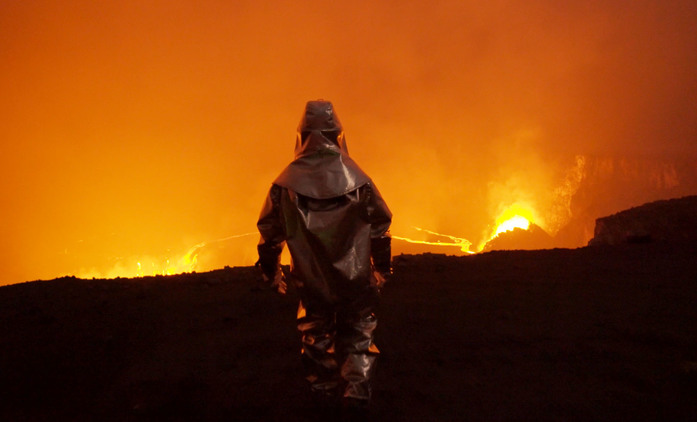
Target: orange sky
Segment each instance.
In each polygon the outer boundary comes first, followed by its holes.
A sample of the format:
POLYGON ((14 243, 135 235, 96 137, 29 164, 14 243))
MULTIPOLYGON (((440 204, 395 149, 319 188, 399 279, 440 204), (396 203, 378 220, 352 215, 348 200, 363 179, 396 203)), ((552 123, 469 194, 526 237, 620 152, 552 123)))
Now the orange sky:
MULTIPOLYGON (((665 160, 697 156, 697 4, 693 1, 382 1, 355 1, 343 6, 317 2, 189 1, 62 1, 1 2, 0 7, 0 127, 1 223, 0 284, 72 274, 107 273, 109 269, 149 257, 158 260, 180 255, 196 244, 254 231, 259 208, 271 181, 292 157, 295 131, 305 100, 323 98, 333 101, 346 130, 349 152, 376 181, 395 215, 393 232, 407 233, 413 225, 479 241, 503 202, 528 202, 549 225, 551 210, 559 208, 559 190, 573 171, 577 156, 627 157, 665 160)), ((256 235, 209 244, 200 257, 200 270, 253 263, 256 235)))

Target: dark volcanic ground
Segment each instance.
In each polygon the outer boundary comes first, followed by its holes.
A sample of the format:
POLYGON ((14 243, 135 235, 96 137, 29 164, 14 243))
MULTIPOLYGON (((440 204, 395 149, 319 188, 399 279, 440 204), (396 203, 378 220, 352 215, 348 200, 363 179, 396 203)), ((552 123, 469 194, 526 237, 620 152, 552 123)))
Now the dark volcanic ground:
MULTIPOLYGON (((376 378, 372 420, 391 421, 458 420, 697 420, 697 246, 650 243, 562 250, 492 252, 473 256, 412 255, 395 257, 395 276, 384 292, 377 343, 382 352, 376 378)), ((67 278, 0 287, 0 421, 289 420, 312 420, 299 367, 299 344, 294 325, 296 295, 284 297, 255 289, 253 268, 232 268, 207 273, 138 279, 84 280, 67 278)))

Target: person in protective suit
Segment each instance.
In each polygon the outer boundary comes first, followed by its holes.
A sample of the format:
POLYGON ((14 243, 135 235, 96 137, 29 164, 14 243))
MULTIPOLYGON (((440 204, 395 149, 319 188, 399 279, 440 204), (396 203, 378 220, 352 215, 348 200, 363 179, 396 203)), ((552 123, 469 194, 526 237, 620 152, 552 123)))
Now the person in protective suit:
POLYGON ((298 129, 294 159, 273 182, 257 223, 261 237, 258 247, 260 269, 265 280, 284 294, 286 286, 280 263, 281 251, 287 243, 291 257, 290 282, 296 287, 300 297, 297 319, 297 325, 302 341, 302 358, 312 393, 325 399, 340 398, 345 406, 367 406, 371 396, 371 379, 379 352, 372 339, 377 322, 375 313, 379 297, 379 290, 391 272, 391 241, 389 230, 392 215, 370 177, 349 157, 342 127, 330 101, 308 101, 298 129))

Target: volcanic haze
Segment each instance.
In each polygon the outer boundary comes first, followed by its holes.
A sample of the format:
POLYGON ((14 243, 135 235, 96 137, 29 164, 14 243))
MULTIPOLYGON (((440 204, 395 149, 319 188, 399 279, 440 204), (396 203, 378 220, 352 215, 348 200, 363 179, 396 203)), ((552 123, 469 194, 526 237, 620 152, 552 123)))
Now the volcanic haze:
MULTIPOLYGON (((563 246, 580 246, 589 239, 587 221, 643 202, 696 193, 697 121, 697 4, 693 1, 442 1, 356 1, 345 4, 307 2, 199 1, 36 1, 0 3, 0 134, 1 218, 0 284, 65 275, 132 275, 137 262, 145 272, 179 258, 199 244, 197 270, 252 264, 255 258, 256 235, 234 236, 254 232, 257 215, 272 180, 291 159, 296 129, 305 101, 318 98, 331 99, 345 128, 350 155, 371 175, 394 213, 393 234, 418 237, 415 226, 481 243, 501 211, 516 204, 529 210, 536 224, 552 236, 564 235, 563 246)), ((418 247, 395 240, 395 253, 418 247)))

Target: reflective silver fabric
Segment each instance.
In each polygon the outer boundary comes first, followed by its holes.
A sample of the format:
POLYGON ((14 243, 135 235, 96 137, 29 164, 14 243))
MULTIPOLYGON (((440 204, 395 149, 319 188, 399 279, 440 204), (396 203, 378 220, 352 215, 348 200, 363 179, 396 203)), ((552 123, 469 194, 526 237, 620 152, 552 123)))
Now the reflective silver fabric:
POLYGON ((269 280, 276 280, 280 270, 280 253, 287 243, 291 256, 290 281, 298 290, 301 300, 298 316, 298 328, 302 334, 303 356, 308 372, 307 377, 315 390, 330 391, 341 389, 338 394, 362 400, 370 398, 370 378, 378 351, 373 342, 373 332, 378 322, 374 312, 378 299, 375 272, 386 275, 390 273, 390 234, 391 213, 373 182, 348 155, 343 129, 329 101, 310 101, 307 105, 298 130, 294 159, 272 184, 257 224, 261 237, 258 247, 260 267, 269 280))
POLYGON ((311 101, 307 103, 305 113, 299 125, 295 149, 295 159, 276 179, 273 183, 292 190, 297 193, 313 198, 318 199, 337 197, 352 191, 369 182, 369 178, 349 156, 342 128, 330 102, 324 101, 311 101))
POLYGON ((301 301, 298 318, 298 329, 302 335, 302 357, 306 372, 306 377, 315 393, 325 396, 338 395, 366 401, 371 397, 371 380, 379 351, 373 341, 373 333, 377 326, 377 319, 369 303, 362 312, 354 312, 343 310, 337 312, 327 311, 307 311, 301 301))

